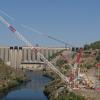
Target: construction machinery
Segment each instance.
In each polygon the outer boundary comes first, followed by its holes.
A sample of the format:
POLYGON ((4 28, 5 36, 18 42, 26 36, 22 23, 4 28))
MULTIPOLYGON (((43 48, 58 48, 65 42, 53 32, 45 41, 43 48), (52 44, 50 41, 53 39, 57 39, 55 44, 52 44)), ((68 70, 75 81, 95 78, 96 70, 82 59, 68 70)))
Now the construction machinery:
MULTIPOLYGON (((94 81, 91 79, 90 78, 88 75, 88 73, 86 71, 83 73, 80 72, 80 63, 82 62, 82 58, 83 54, 81 53, 83 53, 83 49, 81 47, 76 53, 75 57, 73 59, 76 61, 70 62, 70 59, 66 59, 69 60, 67 62, 71 69, 71 71, 69 77, 69 82, 72 88, 74 89, 78 88, 76 89, 81 88, 94 88, 94 81)), ((65 60, 66 57, 62 55, 62 56, 65 60)))
MULTIPOLYGON (((34 51, 32 52, 37 51, 37 55, 45 62, 48 67, 49 68, 55 72, 55 73, 59 75, 59 76, 62 80, 63 81, 67 83, 67 86, 69 90, 73 90, 71 89, 81 86, 80 84, 79 77, 82 82, 83 86, 85 86, 84 83, 85 85, 84 80, 89 86, 90 87, 91 87, 91 83, 88 77, 87 79, 80 73, 80 68, 78 67, 80 62, 80 60, 82 56, 82 49, 80 49, 78 53, 76 55, 76 61, 74 65, 73 67, 73 65, 69 63, 69 64, 71 67, 72 71, 70 76, 68 77, 63 74, 50 62, 37 50, 39 48, 34 48, 34 47, 31 43, 30 41, 29 41, 19 32, 11 25, 1 16, 0 17, 0 21, 11 31, 16 35, 16 37, 26 44, 27 46, 32 47, 30 48, 34 51), (85 81, 88 80, 88 82, 85 81)), ((49 38, 54 39, 57 41, 59 41, 66 44, 65 42, 59 40, 54 38, 55 37, 48 36, 49 38)), ((86 73, 87 78, 88 76, 86 73)))
MULTIPOLYGON (((1 16, 0 15, 0 20, 8 29, 14 33, 14 35, 17 35, 15 36, 27 45, 27 46, 31 47, 31 48, 33 51, 34 53, 34 47, 31 43, 30 41, 29 41, 19 32, 11 25, 1 16)), ((67 85, 69 82, 69 81, 68 77, 67 77, 60 72, 57 68, 44 57, 37 49, 37 54, 46 64, 49 68, 57 74, 58 74, 58 75, 62 80, 63 81, 67 83, 67 85)), ((68 84, 68 87, 69 91, 70 90, 72 89, 70 88, 68 84)), ((35 49, 36 49, 36 48, 35 47, 35 49)))

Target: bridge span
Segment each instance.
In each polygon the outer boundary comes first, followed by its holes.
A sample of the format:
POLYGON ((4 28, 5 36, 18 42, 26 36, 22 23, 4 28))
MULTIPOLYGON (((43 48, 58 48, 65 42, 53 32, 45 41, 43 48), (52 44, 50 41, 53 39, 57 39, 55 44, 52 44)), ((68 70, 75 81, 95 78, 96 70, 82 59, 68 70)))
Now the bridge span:
MULTIPOLYGON (((32 51, 31 47, 27 47, 23 46, 24 47, 12 46, 13 47, 7 46, 0 46, 0 57, 6 64, 11 66, 15 68, 20 67, 24 64, 25 65, 26 65, 25 62, 30 63, 28 64, 41 63, 42 62, 40 58, 37 54, 37 53, 32 51)), ((45 58, 49 59, 52 55, 60 51, 65 49, 66 48, 51 47, 33 47, 36 48, 38 51, 39 49, 39 52, 43 54, 45 58)))

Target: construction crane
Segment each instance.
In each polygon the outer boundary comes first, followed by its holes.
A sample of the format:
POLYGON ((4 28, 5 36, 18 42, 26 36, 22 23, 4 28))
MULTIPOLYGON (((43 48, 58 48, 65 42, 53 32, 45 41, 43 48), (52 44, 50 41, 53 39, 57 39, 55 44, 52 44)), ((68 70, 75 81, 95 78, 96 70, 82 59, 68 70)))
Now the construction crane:
MULTIPOLYGON (((11 25, 7 22, 9 21, 6 21, 1 15, 0 17, 0 21, 11 31, 17 36, 17 38, 24 42, 27 46, 31 47, 31 48, 34 52, 34 48, 32 44, 30 43, 32 42, 30 42, 20 33, 11 25)), ((49 68, 55 72, 57 74, 58 74, 61 79, 68 84, 69 83, 69 81, 68 77, 67 77, 60 72, 52 63, 50 63, 38 50, 37 54, 49 67, 49 68)), ((71 87, 70 89, 69 84, 68 86, 69 90, 71 90, 71 87)))
MULTIPOLYGON (((79 49, 78 53, 76 55, 76 63, 74 65, 76 65, 76 67, 74 66, 75 70, 77 74, 74 76, 76 77, 75 80, 78 80, 76 79, 80 77, 80 76, 85 79, 85 83, 87 83, 84 85, 88 85, 86 87, 90 88, 94 88, 94 83, 93 82, 89 77, 87 72, 85 71, 83 75, 80 71, 80 68, 78 66, 81 62, 81 60, 80 60, 82 57, 83 49, 81 49, 83 48, 79 49), (85 78, 85 76, 86 76, 86 77, 85 78)), ((84 67, 83 66, 83 68, 84 68, 84 67)))

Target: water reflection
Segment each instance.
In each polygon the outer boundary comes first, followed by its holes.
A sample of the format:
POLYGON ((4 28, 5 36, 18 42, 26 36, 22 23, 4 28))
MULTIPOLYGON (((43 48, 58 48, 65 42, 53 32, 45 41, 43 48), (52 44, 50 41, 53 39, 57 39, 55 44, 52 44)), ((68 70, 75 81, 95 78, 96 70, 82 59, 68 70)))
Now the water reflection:
POLYGON ((28 70, 27 74, 32 80, 33 81, 29 82, 25 85, 23 85, 8 93, 7 96, 5 96, 3 100, 47 100, 47 98, 43 93, 43 87, 51 80, 45 77, 43 77, 41 72, 29 72, 28 70))

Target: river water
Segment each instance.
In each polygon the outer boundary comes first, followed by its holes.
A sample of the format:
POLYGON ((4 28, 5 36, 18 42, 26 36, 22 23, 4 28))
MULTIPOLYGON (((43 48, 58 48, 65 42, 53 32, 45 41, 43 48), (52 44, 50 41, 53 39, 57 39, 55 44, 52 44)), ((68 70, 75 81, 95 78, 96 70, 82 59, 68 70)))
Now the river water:
POLYGON ((27 71, 27 75, 31 78, 31 81, 26 84, 23 85, 18 87, 13 90, 9 92, 8 93, 3 99, 4 100, 48 100, 48 98, 44 95, 43 90, 43 89, 46 84, 48 84, 49 81, 51 81, 49 78, 42 76, 42 73, 37 71, 33 72, 31 72, 27 71))

